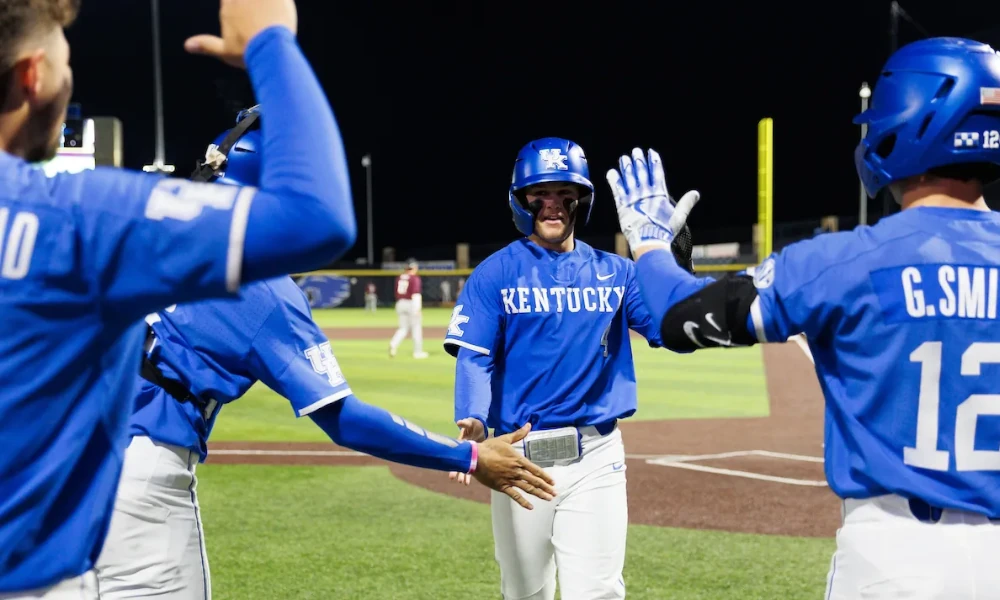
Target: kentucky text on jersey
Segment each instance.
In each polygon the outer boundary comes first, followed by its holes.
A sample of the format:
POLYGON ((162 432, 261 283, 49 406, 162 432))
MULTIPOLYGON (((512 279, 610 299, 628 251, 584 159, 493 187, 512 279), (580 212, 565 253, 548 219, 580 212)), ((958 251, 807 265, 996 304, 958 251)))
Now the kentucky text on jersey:
POLYGON ((504 310, 508 314, 551 312, 578 312, 582 311, 614 313, 620 308, 625 292, 625 286, 613 287, 573 287, 531 288, 523 287, 500 289, 504 310))
POLYGON ((997 319, 998 268, 946 265, 933 265, 908 266, 898 271, 905 300, 906 315, 913 318, 944 318, 997 319))

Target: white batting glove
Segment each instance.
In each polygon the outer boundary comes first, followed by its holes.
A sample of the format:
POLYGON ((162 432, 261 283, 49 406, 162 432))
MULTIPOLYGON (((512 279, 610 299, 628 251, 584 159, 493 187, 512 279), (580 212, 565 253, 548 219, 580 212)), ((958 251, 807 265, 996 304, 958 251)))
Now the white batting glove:
POLYGON ((694 190, 688 192, 674 205, 667 190, 661 158, 655 150, 649 149, 648 162, 641 149, 634 147, 631 157, 624 155, 619 159, 619 170, 610 169, 606 177, 614 197, 621 229, 633 252, 646 245, 659 245, 669 250, 671 242, 684 225, 690 211, 700 198, 700 193, 694 190))

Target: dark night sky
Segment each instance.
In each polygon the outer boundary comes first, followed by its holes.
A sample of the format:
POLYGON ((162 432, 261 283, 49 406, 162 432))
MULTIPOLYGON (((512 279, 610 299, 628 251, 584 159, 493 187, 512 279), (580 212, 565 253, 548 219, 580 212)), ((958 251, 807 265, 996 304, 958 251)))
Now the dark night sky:
MULTIPOLYGON (((889 50, 889 1, 845 0, 838 2, 594 2, 591 9, 581 3, 485 2, 394 10, 390 2, 349 2, 299 1, 299 41, 318 74, 340 124, 350 163, 360 239, 348 257, 365 256, 365 173, 360 157, 368 151, 373 157, 376 257, 384 244, 406 250, 461 241, 501 242, 516 237, 505 200, 516 150, 530 139, 551 135, 572 138, 587 150, 597 194, 593 216, 580 237, 611 235, 618 226, 603 173, 635 145, 656 147, 665 158, 669 188, 676 195, 697 187, 703 199, 689 221, 695 234, 722 227, 748 228, 756 219, 756 125, 766 115, 775 120, 775 221, 788 221, 857 213, 858 183, 851 156, 860 132, 850 121, 859 108, 858 87, 864 79, 873 84, 889 50)), ((72 46, 76 93, 85 116, 115 115, 124 122, 126 167, 139 168, 154 157, 154 106, 149 1, 85 0, 79 20, 67 33, 72 46)), ((161 1, 167 158, 185 176, 213 137, 231 125, 237 109, 254 102, 245 73, 183 52, 182 41, 191 34, 218 31, 217 3, 192 0, 161 1)), ((932 35, 979 36, 1000 24, 1000 8, 996 2, 904 0, 901 6, 932 35)), ((900 24, 900 44, 922 37, 912 25, 900 24)))

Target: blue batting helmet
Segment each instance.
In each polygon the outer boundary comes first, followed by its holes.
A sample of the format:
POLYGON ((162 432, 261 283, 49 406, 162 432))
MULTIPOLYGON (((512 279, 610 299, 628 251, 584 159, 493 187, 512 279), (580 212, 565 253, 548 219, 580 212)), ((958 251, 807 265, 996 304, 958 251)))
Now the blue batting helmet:
POLYGON ((258 105, 239 112, 235 126, 219 135, 208 148, 204 161, 199 163, 191 179, 198 181, 209 181, 226 184, 258 186, 260 178, 260 153, 262 149, 262 140, 259 128, 260 111, 258 105))
POLYGON ((583 148, 568 139, 549 137, 530 142, 521 148, 516 158, 509 193, 509 202, 513 215, 513 219, 518 231, 527 236, 534 232, 534 222, 539 206, 528 206, 525 200, 525 188, 535 184, 546 182, 567 182, 576 184, 586 189, 576 205, 569 210, 572 216, 578 209, 583 211, 583 224, 588 222, 593 203, 594 187, 589 178, 589 168, 583 148))
POLYGON ((961 38, 941 37, 919 41, 906 45, 891 56, 885 65, 874 89, 871 107, 856 117, 854 124, 868 124, 867 135, 855 150, 855 163, 860 178, 869 196, 874 197, 884 187, 894 182, 939 168, 963 163, 1000 164, 1000 145, 997 132, 1000 128, 1000 56, 987 44, 961 38))

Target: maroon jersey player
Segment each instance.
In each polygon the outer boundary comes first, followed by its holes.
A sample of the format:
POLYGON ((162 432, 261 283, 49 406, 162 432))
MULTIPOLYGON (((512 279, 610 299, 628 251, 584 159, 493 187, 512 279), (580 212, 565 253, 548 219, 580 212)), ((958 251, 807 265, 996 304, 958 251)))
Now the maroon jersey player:
POLYGON ((412 335, 413 341, 413 357, 419 359, 427 358, 428 354, 422 350, 422 283, 418 271, 418 263, 412 259, 407 262, 405 272, 396 278, 394 288, 397 317, 399 326, 390 342, 389 353, 392 358, 396 355, 399 345, 408 335, 412 335))

